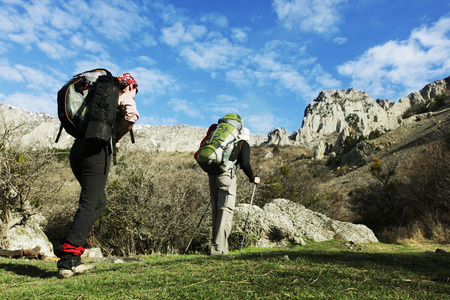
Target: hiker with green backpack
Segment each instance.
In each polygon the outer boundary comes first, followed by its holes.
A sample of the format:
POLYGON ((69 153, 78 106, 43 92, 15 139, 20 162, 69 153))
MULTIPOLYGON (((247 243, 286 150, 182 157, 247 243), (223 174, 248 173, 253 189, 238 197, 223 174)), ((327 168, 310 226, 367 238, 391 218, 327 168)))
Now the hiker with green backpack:
POLYGON ((55 254, 60 258, 57 263, 58 273, 58 278, 65 278, 92 270, 94 266, 81 264, 81 256, 85 251, 84 245, 94 224, 104 209, 107 201, 105 191, 110 165, 111 155, 115 147, 119 146, 121 137, 131 130, 134 124, 139 118, 134 99, 138 91, 138 85, 135 79, 127 72, 115 78, 106 69, 98 69, 76 75, 58 92, 58 103, 59 117, 64 128, 67 132, 76 138, 70 152, 70 164, 73 172, 81 187, 79 206, 67 234, 63 239, 55 254))
POLYGON ((236 114, 227 114, 215 124, 211 125, 205 137, 202 141, 199 149, 194 155, 194 157, 204 171, 208 173, 209 180, 210 194, 212 206, 212 226, 211 255, 224 255, 228 254, 228 238, 231 231, 231 226, 235 204, 237 183, 236 185, 236 172, 238 164, 250 181, 255 184, 260 184, 260 178, 254 175, 250 162, 249 130, 243 127, 242 120, 240 116, 236 114))

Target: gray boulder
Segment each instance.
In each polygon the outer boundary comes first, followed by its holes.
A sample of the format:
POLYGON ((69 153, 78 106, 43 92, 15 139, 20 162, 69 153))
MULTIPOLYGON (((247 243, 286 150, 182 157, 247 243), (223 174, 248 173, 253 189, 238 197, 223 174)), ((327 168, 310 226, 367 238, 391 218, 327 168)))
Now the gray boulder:
POLYGON ((45 218, 39 214, 35 214, 26 219, 10 228, 8 232, 8 239, 5 250, 15 250, 32 249, 40 246, 40 254, 45 257, 55 257, 53 250, 53 246, 41 228, 41 223, 45 221, 45 218))
MULTIPOLYGON (((290 242, 296 244, 304 244, 306 239, 318 242, 336 239, 350 241, 357 243, 374 243, 378 241, 372 230, 366 226, 339 221, 331 219, 323 214, 306 209, 304 206, 285 199, 275 199, 270 203, 266 204, 263 208, 253 205, 250 210, 250 215, 247 226, 247 234, 258 237, 257 247, 268 247, 278 245, 284 245, 290 242)), ((235 208, 233 221, 234 223, 233 228, 237 231, 243 231, 249 208, 249 204, 242 204, 235 208)))

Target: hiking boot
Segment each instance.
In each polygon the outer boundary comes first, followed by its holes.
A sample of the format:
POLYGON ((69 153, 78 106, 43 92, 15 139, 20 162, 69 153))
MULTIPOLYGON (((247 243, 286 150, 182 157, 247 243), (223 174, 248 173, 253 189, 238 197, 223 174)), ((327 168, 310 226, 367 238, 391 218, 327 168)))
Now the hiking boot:
POLYGON ((71 270, 62 268, 58 269, 58 273, 57 277, 60 278, 66 278, 71 277, 75 275, 82 274, 90 271, 96 268, 94 265, 87 265, 81 264, 76 267, 75 267, 71 270))
POLYGON ((212 256, 217 255, 226 255, 228 254, 228 250, 222 251, 223 250, 219 250, 214 246, 212 246, 210 251, 210 255, 212 256))
POLYGON ((91 271, 92 270, 96 268, 96 266, 92 265, 90 265, 80 264, 73 269, 75 274, 80 274, 91 271))
POLYGON ((68 269, 66 269, 60 268, 62 269, 58 269, 58 273, 57 277, 60 278, 66 278, 71 277, 75 274, 72 270, 68 269))

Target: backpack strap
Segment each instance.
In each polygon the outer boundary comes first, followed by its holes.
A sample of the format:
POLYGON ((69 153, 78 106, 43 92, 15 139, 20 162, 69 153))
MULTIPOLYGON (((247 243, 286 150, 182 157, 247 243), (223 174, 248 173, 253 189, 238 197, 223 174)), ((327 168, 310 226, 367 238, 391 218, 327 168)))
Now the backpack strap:
POLYGON ((239 141, 241 142, 239 146, 239 149, 241 152, 242 148, 243 140, 239 141))
POLYGON ((56 143, 58 143, 60 137, 63 129, 63 125, 61 123, 60 126, 55 142, 56 143))
POLYGON ((132 128, 129 132, 130 134, 131 141, 134 145, 135 142, 134 133, 133 134, 133 130, 132 128))
POLYGON ((110 141, 110 146, 112 151, 113 161, 113 165, 117 165, 117 148, 115 146, 113 136, 111 136, 110 141))

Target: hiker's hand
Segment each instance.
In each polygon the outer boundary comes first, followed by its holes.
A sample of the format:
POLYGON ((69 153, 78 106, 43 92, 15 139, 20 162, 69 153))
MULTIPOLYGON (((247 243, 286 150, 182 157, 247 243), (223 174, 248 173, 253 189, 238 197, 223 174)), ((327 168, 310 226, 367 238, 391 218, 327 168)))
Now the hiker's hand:
POLYGON ((116 141, 115 146, 117 149, 120 147, 120 140, 118 141, 116 141))
POLYGON ((260 178, 259 177, 255 177, 253 182, 255 183, 253 184, 259 184, 260 182, 260 178))

